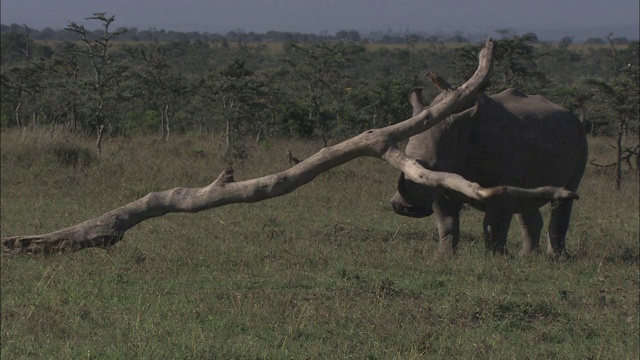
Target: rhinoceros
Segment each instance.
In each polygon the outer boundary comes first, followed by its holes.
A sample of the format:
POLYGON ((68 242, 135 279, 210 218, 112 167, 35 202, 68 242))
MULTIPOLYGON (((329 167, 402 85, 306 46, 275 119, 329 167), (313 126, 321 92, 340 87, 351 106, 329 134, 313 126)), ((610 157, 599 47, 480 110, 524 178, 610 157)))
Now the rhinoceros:
MULTIPOLYGON (((457 174, 484 187, 508 185, 526 188, 557 186, 576 192, 585 170, 587 158, 587 143, 584 129, 578 118, 569 111, 537 95, 528 95, 516 89, 508 89, 494 96, 479 95, 475 105, 460 113, 455 114, 428 130, 410 138, 406 147, 406 154, 415 159, 426 169, 457 174)), ((507 233, 514 213, 522 230, 523 240, 522 254, 526 255, 539 249, 543 221, 539 208, 548 201, 506 198, 498 198, 485 202, 469 199, 451 191, 417 184, 409 180, 401 172, 396 193, 390 202, 396 214, 420 218, 434 214, 440 239, 436 257, 449 256, 455 252, 460 236, 460 212, 465 202, 484 212, 483 228, 486 249, 494 253, 506 253, 507 233)), ((550 217, 548 254, 565 254, 565 239, 570 220, 573 200, 553 202, 550 217)), ((416 115, 424 108, 420 89, 414 89, 409 96, 416 115)), ((431 105, 439 102, 442 96, 438 96, 431 105)))

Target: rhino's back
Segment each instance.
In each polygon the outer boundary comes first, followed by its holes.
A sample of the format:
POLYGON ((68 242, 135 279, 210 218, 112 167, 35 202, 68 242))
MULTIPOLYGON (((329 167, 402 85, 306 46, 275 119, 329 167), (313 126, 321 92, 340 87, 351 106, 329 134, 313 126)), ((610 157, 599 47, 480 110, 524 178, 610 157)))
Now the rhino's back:
POLYGON ((583 128, 577 117, 567 110, 550 102, 541 96, 529 96, 517 90, 509 89, 497 95, 483 99, 476 114, 470 123, 468 132, 461 139, 460 160, 460 174, 484 186, 511 185, 529 188, 549 185, 566 187, 576 191, 586 163, 587 144, 583 128))

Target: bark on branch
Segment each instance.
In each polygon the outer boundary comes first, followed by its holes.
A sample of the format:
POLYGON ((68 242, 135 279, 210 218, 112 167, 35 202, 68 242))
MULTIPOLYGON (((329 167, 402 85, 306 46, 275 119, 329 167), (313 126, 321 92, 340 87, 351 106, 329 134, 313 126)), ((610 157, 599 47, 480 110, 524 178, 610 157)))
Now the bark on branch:
POLYGON ((79 250, 91 247, 107 248, 121 240, 127 230, 148 219, 174 212, 188 212, 193 213, 235 203, 251 203, 284 195, 311 181, 321 173, 358 157, 369 156, 382 159, 403 172, 413 181, 427 185, 444 187, 457 191, 470 198, 482 201, 497 196, 506 196, 547 199, 567 199, 578 198, 575 194, 563 189, 549 187, 534 189, 523 189, 503 186, 492 188, 483 188, 466 180, 459 175, 429 171, 397 149, 396 142, 427 130, 451 114, 461 110, 461 104, 469 103, 487 79, 492 65, 493 43, 490 38, 480 54, 479 67, 471 79, 457 89, 448 92, 441 102, 430 108, 426 108, 407 120, 385 128, 370 130, 334 146, 326 147, 287 170, 258 178, 236 182, 231 169, 225 170, 209 185, 198 188, 177 188, 150 193, 144 197, 97 217, 68 228, 41 235, 7 237, 2 240, 2 252, 6 254, 19 253, 48 253, 79 250))

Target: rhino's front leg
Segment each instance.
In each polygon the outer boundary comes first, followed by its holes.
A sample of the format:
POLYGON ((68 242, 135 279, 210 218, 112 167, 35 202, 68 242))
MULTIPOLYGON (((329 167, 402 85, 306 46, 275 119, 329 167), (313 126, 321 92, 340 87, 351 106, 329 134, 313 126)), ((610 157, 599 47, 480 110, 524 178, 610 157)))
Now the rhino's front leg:
POLYGON ((453 201, 448 201, 443 199, 439 199, 434 202, 433 207, 434 213, 439 235, 439 245, 434 258, 439 259, 451 257, 455 253, 460 237, 460 211, 463 204, 453 201))

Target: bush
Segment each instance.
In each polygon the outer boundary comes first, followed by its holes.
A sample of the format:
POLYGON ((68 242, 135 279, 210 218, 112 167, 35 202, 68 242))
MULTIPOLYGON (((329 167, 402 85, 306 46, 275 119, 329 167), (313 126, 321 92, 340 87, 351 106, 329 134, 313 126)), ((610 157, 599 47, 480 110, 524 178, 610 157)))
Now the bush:
POLYGON ((68 167, 79 168, 89 167, 94 159, 94 155, 88 148, 77 145, 65 143, 56 143, 51 146, 50 151, 57 163, 68 167))

